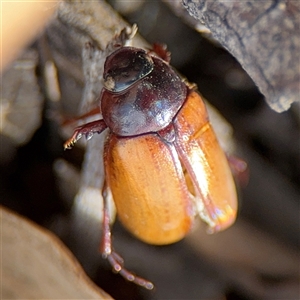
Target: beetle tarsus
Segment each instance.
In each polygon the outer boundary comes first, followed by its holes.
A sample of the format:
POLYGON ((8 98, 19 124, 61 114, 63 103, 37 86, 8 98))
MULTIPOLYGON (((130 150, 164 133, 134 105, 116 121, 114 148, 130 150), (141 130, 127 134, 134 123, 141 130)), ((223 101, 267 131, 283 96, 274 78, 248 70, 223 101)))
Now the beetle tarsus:
POLYGON ((115 260, 116 261, 123 267, 124 265, 124 259, 117 253, 113 251, 111 254, 115 260))
POLYGON ((113 252, 105 257, 107 258, 107 259, 113 268, 114 271, 118 273, 119 272, 121 271, 123 267, 124 261, 123 259, 119 260, 120 256, 117 253, 113 252))
POLYGON ((154 284, 151 282, 143 278, 137 276, 130 272, 126 269, 122 268, 119 272, 119 274, 127 280, 132 282, 136 284, 149 290, 151 290, 154 288, 154 284))
POLYGON ((64 150, 71 149, 77 141, 80 138, 77 138, 77 136, 78 132, 76 131, 75 131, 71 138, 64 143, 64 150))
POLYGON ((134 274, 125 268, 123 267, 124 263, 124 261, 122 257, 117 253, 113 251, 108 255, 106 255, 109 262, 113 268, 114 271, 120 274, 123 278, 140 286, 150 290, 154 288, 154 284, 151 282, 141 277, 139 277, 134 274))
POLYGON ((107 126, 103 120, 95 120, 97 121, 90 122, 81 126, 77 127, 74 132, 74 133, 71 138, 64 143, 64 149, 71 149, 74 145, 83 135, 85 136, 87 140, 89 140, 93 137, 94 133, 98 133, 99 134, 104 130, 108 127, 107 126))

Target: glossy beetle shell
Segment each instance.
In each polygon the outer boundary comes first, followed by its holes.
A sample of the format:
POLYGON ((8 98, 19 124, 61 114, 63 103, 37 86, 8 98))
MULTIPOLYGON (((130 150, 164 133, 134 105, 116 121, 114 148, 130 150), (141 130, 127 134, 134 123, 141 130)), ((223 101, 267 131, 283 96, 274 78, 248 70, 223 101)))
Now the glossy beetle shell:
POLYGON ((101 109, 103 116, 105 122, 112 132, 120 136, 133 136, 150 132, 156 132, 168 126, 182 105, 186 98, 187 92, 187 87, 173 69, 161 59, 157 57, 148 55, 143 50, 130 47, 124 47, 110 55, 105 63, 104 79, 109 81, 111 86, 123 86, 122 90, 117 92, 113 89, 103 89, 101 97, 101 109), (153 68, 150 72, 150 67, 146 68, 149 72, 147 73, 141 64, 141 60, 148 62, 151 60, 153 68), (120 64, 121 58, 127 61, 125 65, 117 69, 118 64, 120 64), (127 67, 128 63, 135 72, 129 72, 127 67), (133 60, 132 57, 136 57, 140 59, 133 60), (118 84, 119 80, 123 84, 118 84), (141 58, 143 53, 143 60, 141 58))

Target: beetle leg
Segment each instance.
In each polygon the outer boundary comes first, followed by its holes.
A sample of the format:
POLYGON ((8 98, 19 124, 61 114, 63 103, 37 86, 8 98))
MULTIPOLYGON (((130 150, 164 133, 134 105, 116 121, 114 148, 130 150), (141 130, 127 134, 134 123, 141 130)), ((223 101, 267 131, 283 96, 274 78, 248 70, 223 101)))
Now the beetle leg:
POLYGON ((124 267, 124 261, 122 257, 117 253, 113 250, 112 245, 111 233, 110 222, 110 217, 109 213, 107 197, 109 188, 105 181, 103 191, 103 199, 104 203, 103 208, 103 235, 102 240, 101 249, 102 256, 108 260, 114 271, 120 274, 125 279, 145 288, 150 290, 154 288, 153 283, 143 278, 137 276, 125 268, 124 267))
POLYGON ((153 53, 155 54, 166 62, 169 63, 171 59, 171 54, 168 50, 166 44, 156 43, 155 43, 152 45, 152 49, 150 49, 149 54, 153 53))
POLYGON ((62 123, 61 121, 62 126, 66 126, 70 124, 87 118, 98 114, 101 114, 101 111, 99 106, 96 107, 88 112, 76 117, 70 118, 63 118, 62 123))
POLYGON ((242 159, 236 156, 232 155, 227 155, 227 159, 229 163, 230 168, 234 176, 234 177, 242 187, 246 187, 248 183, 249 179, 249 169, 247 163, 242 159))
POLYGON ((64 149, 71 149, 72 145, 73 146, 84 134, 87 140, 91 139, 95 132, 99 134, 104 130, 108 127, 107 126, 104 121, 105 120, 95 120, 97 121, 90 122, 76 128, 71 138, 64 143, 64 149))

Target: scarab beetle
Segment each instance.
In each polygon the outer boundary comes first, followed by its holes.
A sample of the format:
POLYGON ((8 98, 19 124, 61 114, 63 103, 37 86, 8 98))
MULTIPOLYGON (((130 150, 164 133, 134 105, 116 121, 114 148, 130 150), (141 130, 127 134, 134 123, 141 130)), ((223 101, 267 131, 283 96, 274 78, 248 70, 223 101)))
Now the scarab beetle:
POLYGON ((76 128, 74 134, 65 144, 65 148, 69 148, 82 136, 90 137, 95 133, 101 133, 104 129, 109 128, 109 133, 105 145, 103 161, 105 166, 105 184, 103 189, 104 211, 102 253, 107 257, 114 269, 127 279, 147 288, 152 289, 153 283, 136 276, 124 268, 122 258, 112 250, 110 228, 106 200, 107 194, 111 191, 117 210, 118 216, 123 225, 135 236, 141 240, 150 244, 161 245, 173 243, 183 238, 192 228, 194 219, 198 214, 208 225, 211 233, 225 229, 235 221, 237 210, 237 196, 234 182, 226 156, 220 147, 210 123, 204 102, 192 86, 182 79, 170 65, 168 52, 162 47, 157 46, 151 51, 130 47, 122 47, 107 57, 104 67, 104 87, 101 92, 99 105, 103 118, 76 128))

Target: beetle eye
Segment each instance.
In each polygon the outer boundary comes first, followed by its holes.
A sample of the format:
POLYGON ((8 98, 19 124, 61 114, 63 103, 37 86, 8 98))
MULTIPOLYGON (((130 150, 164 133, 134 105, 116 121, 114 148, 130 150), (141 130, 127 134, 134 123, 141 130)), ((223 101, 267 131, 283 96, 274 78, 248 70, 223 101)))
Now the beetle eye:
POLYGON ((144 77, 150 73, 153 69, 153 62, 150 56, 143 50, 130 47, 123 47, 110 55, 106 60, 104 67, 104 73, 103 75, 105 88, 113 92, 120 92, 126 89, 136 82, 144 77))

